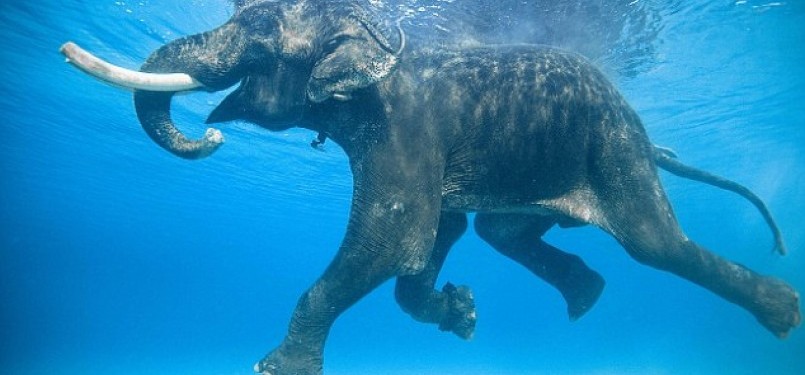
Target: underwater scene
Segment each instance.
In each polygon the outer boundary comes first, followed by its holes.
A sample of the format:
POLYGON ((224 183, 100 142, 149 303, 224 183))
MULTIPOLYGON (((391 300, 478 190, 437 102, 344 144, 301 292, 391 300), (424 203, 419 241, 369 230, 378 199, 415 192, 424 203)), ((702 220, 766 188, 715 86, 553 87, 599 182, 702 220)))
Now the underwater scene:
POLYGON ((805 287, 805 3, 797 1, 499 0, 76 0, 0 1, 0 129, 0 373, 12 375, 64 374, 269 374, 274 375, 805 374, 805 334, 800 326, 801 294, 805 287))

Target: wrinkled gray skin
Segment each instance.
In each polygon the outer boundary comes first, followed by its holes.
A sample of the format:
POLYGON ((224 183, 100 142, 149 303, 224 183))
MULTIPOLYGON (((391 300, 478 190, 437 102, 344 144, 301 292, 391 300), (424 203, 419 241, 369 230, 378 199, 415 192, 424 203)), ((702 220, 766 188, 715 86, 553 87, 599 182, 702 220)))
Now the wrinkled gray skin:
MULTIPOLYGON (((401 37, 393 27, 380 27, 356 6, 338 2, 251 2, 240 2, 232 19, 215 30, 173 41, 156 51, 141 68, 147 72, 187 72, 213 92, 241 83, 209 116, 210 123, 242 119, 276 131, 299 125, 319 133, 340 145, 348 155, 355 184, 347 232, 336 257, 318 281, 300 298, 284 341, 256 365, 257 371, 274 375, 321 375, 323 346, 331 326, 340 314, 380 284, 396 276, 396 297, 403 309, 419 321, 433 323, 466 339, 471 336, 476 321, 470 289, 447 284, 441 292, 433 287, 449 249, 467 228, 467 213, 476 212, 475 231, 495 249, 518 262, 558 289, 567 301, 570 318, 577 319, 595 303, 605 281, 578 258, 546 244, 540 237, 552 226, 596 225, 616 238, 636 261, 683 277, 748 310, 773 334, 783 337, 800 322, 798 294, 781 280, 760 275, 710 252, 688 239, 679 227, 658 178, 657 165, 682 175, 694 170, 702 181, 709 175, 678 163, 665 152, 653 148, 636 113, 598 70, 578 55, 544 47, 524 46, 481 47, 459 50, 428 50, 409 45, 400 52, 401 37)), ((189 141, 171 124, 169 110, 172 93, 135 92, 136 111, 144 129, 159 145, 182 158, 199 158, 213 153, 215 146, 206 141, 189 141)))

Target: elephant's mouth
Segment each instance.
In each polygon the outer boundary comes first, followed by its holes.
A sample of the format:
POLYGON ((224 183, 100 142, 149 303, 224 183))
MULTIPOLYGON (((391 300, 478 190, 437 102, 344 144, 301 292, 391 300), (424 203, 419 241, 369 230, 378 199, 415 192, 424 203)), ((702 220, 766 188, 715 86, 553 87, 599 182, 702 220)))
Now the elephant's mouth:
POLYGON ((251 73, 241 79, 239 87, 229 94, 208 116, 206 124, 220 123, 236 120, 245 120, 275 131, 289 128, 301 121, 307 103, 303 90, 298 90, 300 74, 294 74, 274 75, 251 73))

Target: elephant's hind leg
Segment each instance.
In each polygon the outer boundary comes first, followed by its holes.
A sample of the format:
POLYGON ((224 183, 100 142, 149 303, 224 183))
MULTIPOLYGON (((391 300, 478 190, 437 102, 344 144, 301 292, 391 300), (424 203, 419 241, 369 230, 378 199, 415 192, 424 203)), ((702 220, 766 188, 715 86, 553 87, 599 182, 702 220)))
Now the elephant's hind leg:
POLYGON ((467 226, 466 213, 446 213, 442 212, 433 249, 430 259, 422 272, 415 275, 398 276, 394 295, 402 309, 418 321, 438 324, 441 330, 452 332, 462 338, 467 339, 471 338, 474 331, 476 318, 473 297, 468 287, 446 284, 441 292, 433 289, 449 250, 466 230, 467 226))
POLYGON ((599 201, 601 210, 605 216, 602 227, 613 235, 624 247, 633 258, 652 267, 670 272, 689 280, 744 308, 754 315, 762 325, 779 337, 783 337, 800 322, 798 294, 790 286, 778 279, 761 275, 742 266, 731 262, 704 249, 686 237, 679 226, 653 168, 643 166, 643 168, 634 168, 600 180, 606 194, 599 194, 607 199, 599 201))
POLYGON ((476 216, 474 224, 478 235, 501 253, 521 264, 533 273, 558 289, 566 301, 568 314, 571 320, 576 320, 592 308, 602 292, 605 282, 599 274, 587 266, 580 257, 566 253, 544 242, 540 237, 557 222, 555 218, 546 216, 522 214, 497 214, 481 213, 476 216))

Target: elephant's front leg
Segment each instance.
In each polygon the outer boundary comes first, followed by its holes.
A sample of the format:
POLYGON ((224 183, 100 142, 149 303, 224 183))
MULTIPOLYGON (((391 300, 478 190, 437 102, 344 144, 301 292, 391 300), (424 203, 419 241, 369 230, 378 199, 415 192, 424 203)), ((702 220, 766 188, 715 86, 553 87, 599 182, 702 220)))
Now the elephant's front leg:
POLYGON ((287 334, 282 344, 257 364, 255 370, 264 374, 277 375, 317 375, 322 373, 324 343, 331 327, 340 314, 383 282, 395 276, 421 272, 430 256, 437 228, 440 202, 439 183, 422 183, 427 177, 410 176, 417 182, 409 184, 397 177, 385 179, 376 171, 369 174, 371 178, 362 179, 356 175, 355 189, 346 236, 336 257, 318 281, 301 297, 293 314, 287 334))
POLYGON ((452 332, 462 338, 467 339, 471 338, 474 331, 476 319, 474 302, 470 289, 465 286, 454 286, 448 282, 440 292, 434 289, 435 284, 448 253, 453 245, 467 229, 467 218, 465 213, 443 212, 440 218, 437 234, 429 262, 420 274, 401 276, 397 278, 395 296, 402 309, 418 321, 438 324, 441 330, 452 332))

